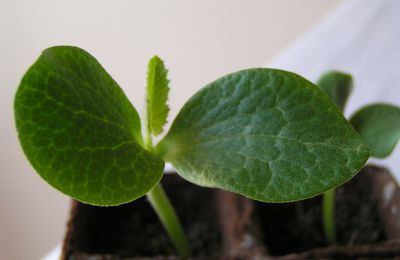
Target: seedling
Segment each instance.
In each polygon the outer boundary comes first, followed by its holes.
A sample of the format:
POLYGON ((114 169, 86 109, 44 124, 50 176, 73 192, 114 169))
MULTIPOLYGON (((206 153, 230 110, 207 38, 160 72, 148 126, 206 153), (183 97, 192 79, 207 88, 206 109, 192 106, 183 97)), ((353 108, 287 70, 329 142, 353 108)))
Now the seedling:
MULTIPOLYGON (((389 104, 377 103, 368 105, 360 109, 350 117, 350 122, 358 133, 362 136, 370 148, 371 156, 379 158, 386 158, 393 150, 400 137, 400 107, 389 104)), ((341 111, 343 112, 348 98, 351 93, 353 86, 352 77, 348 74, 336 71, 332 71, 324 74, 319 80, 317 84, 334 102, 341 111)), ((323 195, 323 223, 325 235, 328 242, 333 243, 335 240, 334 210, 335 192, 334 188, 323 195)))
POLYGON ((167 73, 162 61, 155 56, 149 63, 147 86, 146 139, 142 137, 141 122, 138 114, 121 89, 98 62, 87 52, 76 47, 60 46, 46 49, 23 77, 15 98, 15 119, 21 145, 27 157, 40 176, 56 189, 82 202, 100 206, 115 206, 132 201, 146 194, 181 256, 189 256, 190 250, 186 237, 173 208, 159 183, 163 174, 164 162, 172 163, 179 175, 191 182, 201 186, 219 188, 237 193, 252 199, 267 202, 289 202, 313 197, 344 183, 358 172, 369 157, 369 148, 326 94, 312 83, 293 73, 272 69, 248 69, 225 76, 209 84, 188 100, 174 120, 170 129, 157 145, 153 145, 153 137, 162 133, 169 109, 166 103, 169 91, 167 73))

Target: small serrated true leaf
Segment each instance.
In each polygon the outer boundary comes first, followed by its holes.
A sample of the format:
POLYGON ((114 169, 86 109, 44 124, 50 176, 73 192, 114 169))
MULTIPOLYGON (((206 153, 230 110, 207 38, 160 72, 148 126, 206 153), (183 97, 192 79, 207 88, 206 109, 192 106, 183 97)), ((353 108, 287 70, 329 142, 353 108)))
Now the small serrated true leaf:
POLYGON ((400 137, 400 107, 388 104, 371 104, 360 109, 351 117, 350 122, 359 133, 365 140, 371 149, 371 155, 379 158, 383 158, 389 155, 393 150, 400 137))
POLYGON ((167 121, 169 109, 167 102, 168 101, 169 85, 168 87, 169 81, 167 75, 168 71, 165 67, 164 63, 158 56, 154 56, 148 63, 147 90, 147 125, 148 131, 152 134, 156 136, 163 132, 163 128, 167 121))
POLYGON ((196 94, 186 103, 174 121, 169 132, 156 147, 156 152, 167 161, 171 162, 182 177, 198 185, 220 188, 235 192, 256 200, 271 202, 286 202, 312 197, 343 183, 356 174, 368 159, 369 151, 367 146, 329 98, 317 87, 303 78, 293 73, 271 69, 251 69, 231 74, 214 81, 196 94))
POLYGON ((75 47, 59 46, 46 49, 24 76, 17 91, 14 104, 16 125, 23 150, 36 171, 51 185, 62 192, 78 200, 95 205, 116 205, 134 200, 148 192, 161 179, 164 163, 162 159, 149 153, 141 147, 143 143, 139 116, 118 85, 92 56, 83 50, 75 47))
POLYGON ((353 86, 352 75, 337 71, 329 71, 321 76, 317 83, 317 87, 318 86, 331 98, 341 111, 344 111, 345 106, 349 96, 350 96, 353 86))

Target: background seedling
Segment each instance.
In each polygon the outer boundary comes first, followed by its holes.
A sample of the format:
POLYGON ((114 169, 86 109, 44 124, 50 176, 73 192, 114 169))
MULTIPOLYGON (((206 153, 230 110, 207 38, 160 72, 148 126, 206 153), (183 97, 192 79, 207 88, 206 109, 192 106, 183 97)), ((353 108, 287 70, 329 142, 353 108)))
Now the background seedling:
MULTIPOLYGON (((400 137, 400 107, 389 104, 382 104, 379 103, 367 105, 356 112, 349 118, 351 123, 356 130, 363 138, 369 146, 372 157, 383 158, 389 155, 393 150, 400 137)), ((337 71, 331 71, 324 74, 319 80, 317 84, 334 102, 341 111, 344 111, 345 105, 353 87, 353 84, 351 75, 337 71)), ((334 210, 335 194, 334 188, 323 195, 323 223, 325 235, 328 242, 333 243, 335 240, 334 210)))
POLYGON ((56 189, 82 202, 100 206, 114 206, 132 201, 146 194, 181 256, 188 256, 190 252, 188 243, 172 206, 159 184, 163 171, 165 161, 172 163, 179 175, 191 182, 202 186, 219 188, 238 193, 249 198, 266 202, 288 202, 316 196, 343 183, 355 175, 368 159, 369 148, 328 97, 316 85, 293 73, 272 69, 248 69, 225 76, 209 84, 187 101, 173 122, 170 129, 157 145, 153 146, 152 137, 161 133, 169 110, 166 103, 169 91, 167 73, 162 61, 155 56, 150 62, 147 85, 146 141, 142 138, 141 122, 138 114, 121 89, 98 62, 87 52, 76 47, 56 46, 45 50, 39 58, 24 75, 15 97, 15 119, 21 145, 27 157, 40 176, 56 189))

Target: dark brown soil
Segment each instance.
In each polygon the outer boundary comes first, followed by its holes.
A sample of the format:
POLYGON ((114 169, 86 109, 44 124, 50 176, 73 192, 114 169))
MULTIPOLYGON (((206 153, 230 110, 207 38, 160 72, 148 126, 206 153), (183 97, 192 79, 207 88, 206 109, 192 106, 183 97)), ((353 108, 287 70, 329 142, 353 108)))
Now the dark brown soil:
MULTIPOLYGON (((69 225, 70 233, 67 237, 66 250, 70 252, 69 259, 78 259, 84 255, 96 254, 99 256, 89 259, 116 259, 149 256, 171 256, 176 255, 175 250, 153 210, 147 200, 143 197, 131 203, 115 207, 97 207, 75 202, 75 208, 69 225), (101 258, 100 254, 108 256, 101 258)), ((201 188, 185 181, 180 177, 170 174, 163 178, 164 187, 180 218, 191 244, 193 256, 198 257, 213 256, 217 257, 221 250, 221 233, 219 229, 216 210, 216 190, 201 188)))
POLYGON ((367 167, 349 182, 336 190, 335 212, 336 236, 335 245, 321 250, 314 250, 318 248, 327 247, 328 243, 325 239, 322 226, 321 196, 300 202, 284 204, 274 204, 256 203, 253 218, 260 223, 262 238, 269 255, 280 256, 312 250, 314 251, 296 255, 292 255, 287 259, 314 259, 319 257, 329 259, 353 259, 352 249, 359 253, 359 257, 370 259, 400 256, 400 244, 395 241, 390 245, 380 246, 390 250, 380 254, 381 248, 376 244, 381 244, 391 240, 400 239, 400 227, 398 210, 400 205, 400 195, 397 186, 397 195, 395 185, 388 174, 383 169, 375 167, 367 167), (385 225, 391 217, 397 219, 397 223, 389 227, 385 225), (392 197, 388 198, 385 193, 390 185, 392 185, 392 197), (375 245, 364 247, 359 245, 371 245, 375 245), (365 253, 371 250, 370 255, 365 253))

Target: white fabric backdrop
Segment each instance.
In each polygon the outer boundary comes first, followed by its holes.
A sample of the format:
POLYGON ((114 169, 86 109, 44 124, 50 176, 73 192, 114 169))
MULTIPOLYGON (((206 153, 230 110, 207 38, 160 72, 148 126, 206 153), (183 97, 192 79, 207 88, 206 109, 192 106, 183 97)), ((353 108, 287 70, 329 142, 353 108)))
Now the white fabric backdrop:
MULTIPOLYGON (((400 105, 400 0, 354 0, 344 2, 318 25, 305 34, 267 65, 270 67, 278 68, 296 72, 314 82, 325 71, 335 69, 351 73, 354 80, 354 88, 353 93, 349 100, 345 113, 347 117, 364 105, 374 102, 387 102, 400 105)), ((371 159, 372 163, 388 167, 399 181, 400 177, 400 144, 388 159, 380 160, 371 159)))

